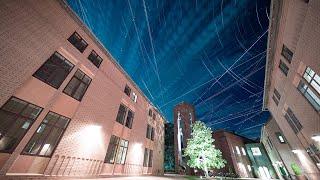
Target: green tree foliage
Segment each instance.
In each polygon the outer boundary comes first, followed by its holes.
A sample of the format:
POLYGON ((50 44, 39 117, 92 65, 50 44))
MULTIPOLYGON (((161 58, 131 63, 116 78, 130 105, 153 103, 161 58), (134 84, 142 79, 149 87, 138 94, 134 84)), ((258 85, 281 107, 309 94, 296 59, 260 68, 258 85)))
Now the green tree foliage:
POLYGON ((191 139, 188 139, 187 146, 185 150, 184 156, 188 157, 188 159, 187 163, 190 167, 204 170, 206 173, 206 177, 208 174, 208 169, 210 169, 214 168, 219 169, 224 167, 226 162, 222 157, 222 153, 219 149, 215 149, 215 146, 213 145, 214 139, 212 138, 211 129, 204 124, 204 123, 200 121, 196 121, 192 126, 192 128, 191 139))

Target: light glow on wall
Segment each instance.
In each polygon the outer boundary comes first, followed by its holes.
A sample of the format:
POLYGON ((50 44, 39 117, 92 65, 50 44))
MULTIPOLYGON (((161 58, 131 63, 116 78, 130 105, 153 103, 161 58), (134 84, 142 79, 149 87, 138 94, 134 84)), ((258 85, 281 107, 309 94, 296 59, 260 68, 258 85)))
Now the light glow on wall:
POLYGON ((143 159, 143 151, 142 144, 140 143, 134 143, 132 146, 132 152, 134 152, 134 156, 131 157, 133 157, 132 160, 134 164, 138 164, 142 163, 143 159))
POLYGON ((320 135, 318 134, 316 135, 314 135, 310 138, 313 139, 315 141, 320 142, 320 135))

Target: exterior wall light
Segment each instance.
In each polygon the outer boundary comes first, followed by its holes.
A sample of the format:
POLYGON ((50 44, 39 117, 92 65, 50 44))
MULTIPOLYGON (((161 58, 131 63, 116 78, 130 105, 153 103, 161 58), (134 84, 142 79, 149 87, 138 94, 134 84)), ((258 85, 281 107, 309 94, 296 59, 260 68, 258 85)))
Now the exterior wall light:
POLYGON ((315 141, 320 142, 320 134, 316 134, 318 135, 314 135, 310 138, 313 139, 315 141))

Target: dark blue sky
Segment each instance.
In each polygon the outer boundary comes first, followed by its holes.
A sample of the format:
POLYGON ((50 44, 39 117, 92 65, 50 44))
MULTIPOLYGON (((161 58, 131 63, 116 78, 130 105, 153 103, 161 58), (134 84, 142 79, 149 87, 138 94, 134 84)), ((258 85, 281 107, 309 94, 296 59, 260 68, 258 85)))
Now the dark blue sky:
POLYGON ((161 0, 68 0, 69 5, 79 16, 150 99, 160 110, 170 122, 173 118, 173 108, 178 102, 185 101, 191 103, 195 106, 198 119, 203 121, 213 129, 222 129, 233 130, 237 133, 252 138, 259 137, 262 124, 267 120, 269 113, 261 111, 262 103, 264 74, 268 28, 268 18, 270 1, 256 0, 161 0))

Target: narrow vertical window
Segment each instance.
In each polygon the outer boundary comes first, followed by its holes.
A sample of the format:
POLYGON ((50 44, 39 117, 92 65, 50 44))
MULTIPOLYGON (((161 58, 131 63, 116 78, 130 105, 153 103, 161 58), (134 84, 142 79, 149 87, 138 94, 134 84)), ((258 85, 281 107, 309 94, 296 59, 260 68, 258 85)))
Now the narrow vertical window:
POLYGON ((126 122, 125 126, 129 128, 130 130, 132 127, 132 125, 134 117, 134 113, 130 110, 128 110, 126 121, 126 122))
POLYGON ((149 158, 148 167, 152 167, 153 163, 153 150, 149 150, 149 158))
POLYGON ((93 49, 88 57, 89 60, 98 68, 99 68, 103 60, 93 49))
POLYGON ((289 107, 288 107, 287 111, 285 115, 285 118, 290 126, 296 134, 303 128, 300 122, 289 107))
POLYGON ((112 135, 110 139, 110 141, 108 146, 107 153, 105 159, 105 161, 103 162, 110 163, 114 163, 115 161, 116 153, 119 145, 120 139, 119 137, 112 135))
POLYGON ((83 39, 82 38, 77 32, 74 32, 68 39, 68 41, 82 53, 83 53, 85 49, 86 49, 88 45, 86 41, 83 39))
POLYGON ((283 45, 281 53, 282 56, 285 57, 286 60, 290 63, 291 63, 293 57, 293 53, 287 46, 283 45))
POLYGON ((67 59, 57 52, 55 52, 33 75, 35 77, 45 83, 57 89, 58 89, 68 75, 71 71, 73 69, 74 65, 67 60, 67 59))
POLYGON ((120 105, 118 111, 117 118, 116 116, 116 121, 123 125, 124 123, 125 118, 127 111, 127 107, 121 104, 120 105))
POLYGON ((280 60, 279 67, 282 73, 286 76, 288 75, 289 68, 288 67, 282 60, 280 60))
POLYGON ((12 97, 1 107, 0 112, 0 152, 4 152, 9 153, 13 152, 17 145, 18 145, 25 134, 29 129, 42 110, 42 108, 27 102, 14 97, 12 97))
POLYGON ((131 93, 131 88, 127 85, 126 84, 124 91, 125 94, 130 97, 131 93))
POLYGON ((49 112, 44 119, 26 146, 23 151, 23 154, 27 154, 34 155, 49 157, 53 154, 55 148, 57 147, 58 143, 67 127, 68 123, 69 123, 70 119, 55 113, 51 112, 49 112))
POLYGON ((152 126, 151 131, 150 139, 153 141, 154 139, 154 128, 152 126))
POLYGON ((148 114, 151 118, 152 116, 152 110, 150 108, 148 114))
POLYGON ((156 113, 153 113, 153 120, 157 119, 156 118, 156 113))
POLYGON ((274 89, 274 92, 272 98, 274 101, 276 105, 278 105, 281 98, 281 96, 279 92, 278 93, 277 89, 274 89))
POLYGON ((143 165, 144 167, 148 167, 149 159, 149 151, 146 147, 144 153, 144 158, 143 165))
POLYGON ((80 70, 78 69, 74 75, 65 88, 63 92, 68 95, 79 101, 81 101, 91 82, 91 78, 84 73, 80 70))
POLYGON ((119 147, 117 151, 117 156, 116 163, 119 164, 124 164, 125 162, 127 152, 128 146, 128 141, 123 139, 121 139, 119 145, 119 147))

